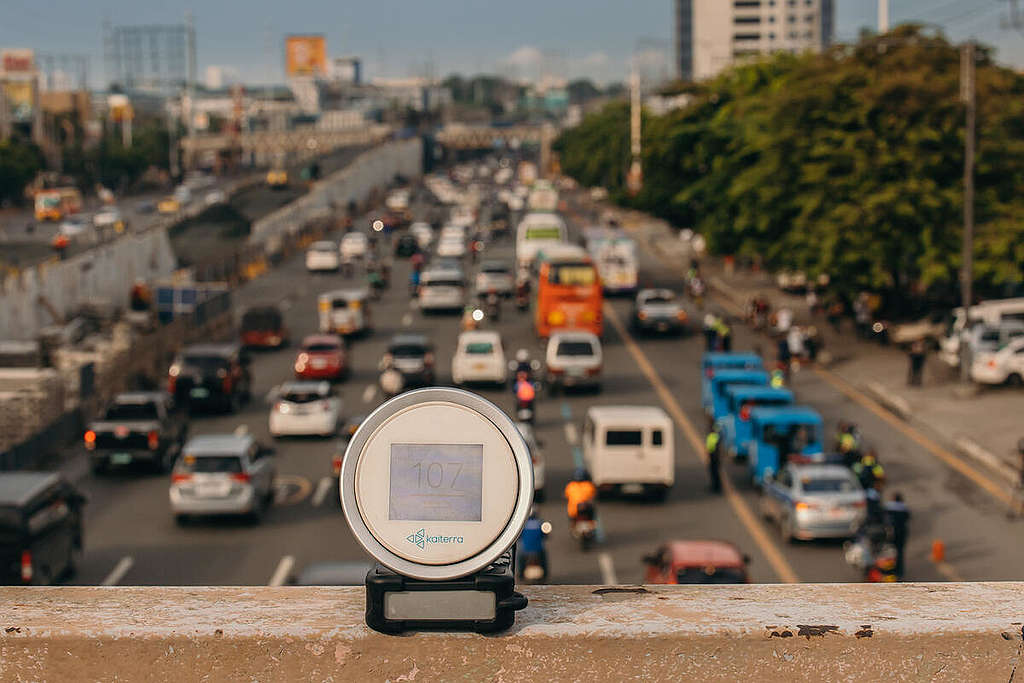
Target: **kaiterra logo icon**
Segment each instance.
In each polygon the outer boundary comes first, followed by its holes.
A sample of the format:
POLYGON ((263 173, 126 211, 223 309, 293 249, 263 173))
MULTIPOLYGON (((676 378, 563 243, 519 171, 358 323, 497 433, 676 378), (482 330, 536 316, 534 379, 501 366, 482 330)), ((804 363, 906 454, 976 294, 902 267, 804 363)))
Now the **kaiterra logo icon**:
POLYGON ((421 549, 424 549, 425 543, 425 529, 422 528, 410 536, 406 537, 408 541, 416 545, 421 549))

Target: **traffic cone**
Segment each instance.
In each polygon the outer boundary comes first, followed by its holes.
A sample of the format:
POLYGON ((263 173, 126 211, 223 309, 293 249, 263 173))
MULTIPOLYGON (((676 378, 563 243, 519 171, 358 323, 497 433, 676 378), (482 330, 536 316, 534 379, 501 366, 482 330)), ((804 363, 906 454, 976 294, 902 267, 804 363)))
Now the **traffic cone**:
POLYGON ((944 562, 945 556, 945 546, 943 541, 936 539, 932 542, 931 557, 932 562, 937 564, 944 562))

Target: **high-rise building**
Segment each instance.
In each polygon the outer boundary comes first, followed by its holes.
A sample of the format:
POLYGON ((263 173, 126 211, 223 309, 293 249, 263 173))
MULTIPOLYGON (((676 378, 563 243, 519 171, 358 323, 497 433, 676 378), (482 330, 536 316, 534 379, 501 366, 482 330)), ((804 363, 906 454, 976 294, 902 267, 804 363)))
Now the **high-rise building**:
POLYGON ((675 40, 677 75, 684 80, 701 80, 715 75, 738 59, 784 51, 797 53, 809 50, 819 51, 830 45, 834 34, 834 0, 675 0, 676 22, 675 40))

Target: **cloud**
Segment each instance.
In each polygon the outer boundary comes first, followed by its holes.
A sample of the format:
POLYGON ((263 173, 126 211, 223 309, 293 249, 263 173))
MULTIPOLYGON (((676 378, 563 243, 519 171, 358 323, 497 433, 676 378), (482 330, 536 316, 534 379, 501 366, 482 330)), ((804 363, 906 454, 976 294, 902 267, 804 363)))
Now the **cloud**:
POLYGON ((543 54, 540 48, 532 45, 525 45, 518 48, 500 60, 502 64, 509 66, 521 68, 535 68, 540 65, 543 59, 543 54))

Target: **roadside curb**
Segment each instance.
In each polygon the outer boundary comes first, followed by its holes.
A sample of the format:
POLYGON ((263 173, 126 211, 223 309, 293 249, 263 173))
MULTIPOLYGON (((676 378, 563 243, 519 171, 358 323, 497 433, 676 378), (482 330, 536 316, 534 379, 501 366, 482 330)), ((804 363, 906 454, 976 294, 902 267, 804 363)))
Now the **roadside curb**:
POLYGON ((876 381, 870 381, 861 385, 862 390, 869 395, 884 408, 898 417, 903 420, 909 422, 914 415, 907 401, 903 398, 892 393, 876 381))
POLYGON ((1018 474, 1014 469, 997 456, 974 441, 966 437, 956 437, 953 442, 960 453, 974 460, 1005 477, 1012 484, 1016 481, 1018 474))

